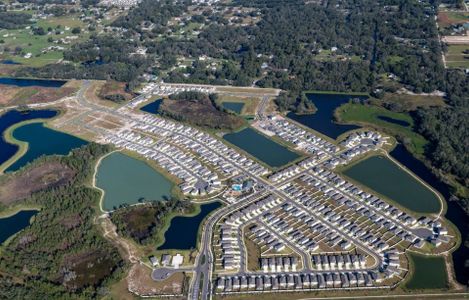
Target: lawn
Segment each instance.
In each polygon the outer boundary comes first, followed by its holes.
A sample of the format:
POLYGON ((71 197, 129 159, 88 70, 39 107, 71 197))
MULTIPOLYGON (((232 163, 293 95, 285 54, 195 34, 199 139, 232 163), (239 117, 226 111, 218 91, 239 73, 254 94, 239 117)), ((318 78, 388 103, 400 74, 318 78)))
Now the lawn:
POLYGON ((386 93, 383 98, 382 101, 390 104, 395 103, 401 105, 402 109, 407 111, 411 111, 415 110, 419 108, 425 108, 439 106, 445 106, 444 98, 440 96, 415 95, 402 94, 390 93, 386 93))
POLYGON ((336 110, 335 114, 340 122, 347 123, 356 124, 373 127, 398 137, 402 140, 406 140, 409 142, 410 150, 418 155, 423 155, 425 146, 428 143, 425 138, 413 131, 414 121, 408 113, 401 113, 393 112, 378 106, 348 103, 341 106, 336 110), (382 120, 378 117, 384 117, 399 121, 407 122, 410 126, 405 126, 382 120))
POLYGON ((448 50, 445 55, 446 63, 447 61, 447 66, 451 68, 469 68, 469 45, 449 45, 448 50))

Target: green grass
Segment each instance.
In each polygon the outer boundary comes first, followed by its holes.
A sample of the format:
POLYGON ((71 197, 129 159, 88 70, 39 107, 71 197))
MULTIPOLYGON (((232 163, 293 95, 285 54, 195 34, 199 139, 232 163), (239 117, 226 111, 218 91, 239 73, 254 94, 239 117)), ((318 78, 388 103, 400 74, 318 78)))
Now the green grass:
POLYGON ((469 54, 464 54, 464 51, 469 50, 469 45, 449 45, 448 48, 446 55, 445 53, 445 57, 447 64, 447 66, 451 68, 469 68, 469 54))
POLYGON ((51 46, 59 46, 67 49, 73 44, 88 38, 89 34, 81 32, 78 39, 73 40, 68 44, 59 44, 47 41, 50 37, 56 40, 69 36, 73 36, 71 29, 75 27, 85 28, 86 24, 79 20, 76 15, 71 17, 54 17, 44 20, 42 19, 31 25, 32 27, 37 26, 42 27, 47 33, 47 28, 50 26, 53 30, 51 35, 33 35, 30 29, 19 29, 5 30, 7 29, 0 30, 0 38, 3 42, 2 46, 9 47, 13 52, 16 47, 22 47, 22 54, 18 55, 10 54, 6 54, 0 55, 0 59, 9 59, 23 64, 27 66, 37 67, 56 62, 63 58, 63 50, 54 50, 43 54, 42 51, 51 46), (61 25, 60 30, 65 33, 56 35, 55 32, 57 25, 61 25), (23 58, 26 53, 32 53, 32 58, 23 58), (65 31, 66 26, 71 28, 65 31))
POLYGON ((393 135, 409 141, 410 150, 420 156, 424 154, 424 148, 428 142, 420 135, 414 132, 412 128, 414 124, 414 122, 410 115, 406 113, 402 113, 392 112, 381 107, 369 105, 348 103, 339 107, 336 111, 336 116, 340 122, 356 124, 373 127, 393 135), (408 122, 411 126, 403 126, 378 119, 378 116, 383 116, 399 120, 408 122))

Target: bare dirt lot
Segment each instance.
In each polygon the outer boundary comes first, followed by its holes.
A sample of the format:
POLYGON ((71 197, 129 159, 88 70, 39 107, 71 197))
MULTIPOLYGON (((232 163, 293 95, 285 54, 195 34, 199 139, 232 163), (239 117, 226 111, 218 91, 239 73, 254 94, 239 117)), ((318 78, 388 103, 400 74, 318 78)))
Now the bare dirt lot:
POLYGON ((67 166, 57 162, 47 162, 34 167, 16 176, 5 176, 0 183, 0 204, 9 205, 15 202, 23 199, 34 193, 48 188, 61 186, 69 182, 74 177, 75 172, 67 166))
POLYGON ((127 279, 128 285, 129 290, 136 294, 141 296, 162 295, 166 294, 177 295, 182 293, 184 285, 185 277, 184 273, 176 273, 172 275, 166 280, 157 282, 151 279, 151 271, 148 267, 138 264, 132 266, 127 279))

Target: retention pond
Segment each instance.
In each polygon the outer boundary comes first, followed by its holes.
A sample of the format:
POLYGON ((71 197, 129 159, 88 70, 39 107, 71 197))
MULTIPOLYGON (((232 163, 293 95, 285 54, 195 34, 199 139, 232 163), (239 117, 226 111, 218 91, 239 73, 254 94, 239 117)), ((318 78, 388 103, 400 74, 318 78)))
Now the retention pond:
POLYGON ((169 199, 171 195, 172 183, 162 175, 143 161, 130 157, 119 152, 114 152, 104 158, 98 167, 96 178, 96 186, 100 188, 104 191, 104 197, 102 206, 104 210, 109 211, 114 210, 122 205, 131 205, 143 202, 165 200, 169 199))
POLYGON ((200 206, 200 213, 194 216, 187 217, 183 216, 179 216, 172 219, 169 227, 164 236, 165 240, 162 246, 159 247, 158 250, 167 250, 169 249, 186 250, 194 249, 197 245, 197 236, 201 223, 207 215, 221 206, 220 202, 214 202, 206 204, 200 206))
POLYGON ((272 167, 280 167, 299 158, 300 155, 287 149, 287 148, 269 139, 251 128, 247 128, 243 130, 235 133, 226 134, 223 138, 234 145, 240 148, 268 165, 272 167))
POLYGON ((373 156, 352 166, 343 172, 347 176, 360 183, 387 197, 406 208, 418 213, 439 213, 441 206, 438 196, 425 186, 414 177, 390 160, 383 156, 373 156))

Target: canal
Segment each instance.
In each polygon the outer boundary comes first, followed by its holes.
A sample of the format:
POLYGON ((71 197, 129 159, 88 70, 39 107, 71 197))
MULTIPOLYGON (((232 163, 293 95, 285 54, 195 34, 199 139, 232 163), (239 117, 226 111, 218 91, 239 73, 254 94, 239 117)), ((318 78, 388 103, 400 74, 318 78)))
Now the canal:
POLYGON ((119 152, 114 152, 104 158, 98 167, 96 178, 96 186, 102 189, 104 193, 102 208, 107 211, 114 210, 124 204, 131 205, 143 202, 165 200, 169 199, 171 196, 172 183, 162 175, 143 161, 128 156, 119 152))
POLYGON ((383 156, 373 156, 354 165, 344 171, 345 175, 367 187, 387 197, 406 208, 417 213, 438 213, 441 207, 440 202, 435 194, 415 178, 392 161, 383 156))
POLYGON ((67 155, 72 150, 88 144, 88 142, 74 136, 45 127, 43 123, 30 123, 19 127, 12 131, 12 135, 14 139, 27 143, 28 147, 26 153, 17 160, 4 171, 8 172, 12 172, 17 170, 41 156, 46 155, 67 155))
POLYGON ((23 210, 11 216, 3 218, 0 218, 0 245, 4 242, 10 237, 28 226, 32 217, 36 215, 39 212, 36 210, 23 210))
POLYGON ((200 206, 200 213, 194 216, 187 217, 183 216, 174 217, 171 221, 170 226, 164 235, 165 241, 157 250, 167 250, 171 249, 184 250, 188 250, 196 248, 197 244, 197 238, 200 226, 205 217, 213 211, 217 209, 221 206, 221 202, 212 202, 200 206))
POLYGON ((273 141, 251 128, 247 128, 243 130, 235 133, 227 134, 223 136, 225 140, 247 152, 261 161, 272 167, 280 167, 299 158, 300 155, 273 141))
POLYGON ((308 93, 307 95, 308 99, 314 103, 317 109, 316 113, 312 114, 296 114, 291 112, 287 114, 287 117, 292 119, 302 124, 334 139, 335 139, 340 135, 350 130, 357 129, 361 126, 339 124, 334 121, 334 112, 336 108, 354 98, 365 99, 368 97, 364 96, 358 96, 339 94, 308 93))

